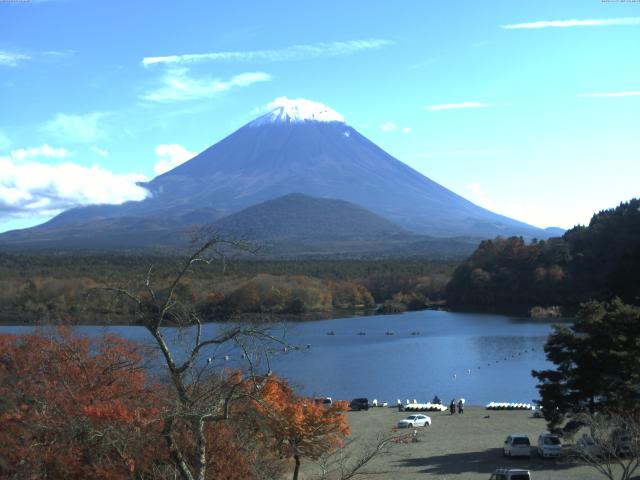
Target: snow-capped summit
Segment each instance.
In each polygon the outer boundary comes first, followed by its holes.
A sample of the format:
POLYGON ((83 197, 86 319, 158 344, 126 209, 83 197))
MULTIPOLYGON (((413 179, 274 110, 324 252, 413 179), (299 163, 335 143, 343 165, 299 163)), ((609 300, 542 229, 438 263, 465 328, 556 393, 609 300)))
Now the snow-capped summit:
POLYGON ((280 97, 266 105, 271 111, 255 120, 248 125, 252 126, 256 126, 273 123, 297 123, 310 121, 325 122, 339 122, 344 123, 344 119, 341 114, 323 104, 305 99, 290 99, 286 97, 280 97))

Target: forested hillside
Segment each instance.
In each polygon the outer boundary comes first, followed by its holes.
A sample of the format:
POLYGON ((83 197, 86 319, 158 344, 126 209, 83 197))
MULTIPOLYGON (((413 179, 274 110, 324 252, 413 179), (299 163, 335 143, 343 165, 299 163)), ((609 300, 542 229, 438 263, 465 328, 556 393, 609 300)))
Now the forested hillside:
MULTIPOLYGON (((354 310, 373 310, 377 304, 384 304, 384 311, 398 311, 425 308, 430 302, 443 300, 445 287, 455 266, 453 262, 404 261, 257 261, 237 260, 223 264, 197 265, 188 280, 184 282, 177 294, 193 303, 201 314, 210 320, 227 318, 231 315, 261 313, 295 315, 309 314, 326 318, 354 310)), ((144 257, 113 255, 87 256, 35 256, 0 254, 0 322, 19 323, 69 321, 98 324, 127 322, 129 317, 128 307, 119 300, 114 303, 113 296, 105 287, 128 287, 143 284, 151 266, 151 277, 163 285, 182 259, 175 257, 144 257)))
POLYGON ((617 296, 629 303, 640 304, 640 199, 634 199, 613 209, 603 211, 593 216, 588 226, 578 226, 568 231, 562 237, 527 243, 520 237, 499 238, 482 242, 476 251, 455 270, 453 277, 447 288, 447 301, 451 306, 484 308, 549 306, 553 305, 572 306, 590 299, 602 300, 617 296))

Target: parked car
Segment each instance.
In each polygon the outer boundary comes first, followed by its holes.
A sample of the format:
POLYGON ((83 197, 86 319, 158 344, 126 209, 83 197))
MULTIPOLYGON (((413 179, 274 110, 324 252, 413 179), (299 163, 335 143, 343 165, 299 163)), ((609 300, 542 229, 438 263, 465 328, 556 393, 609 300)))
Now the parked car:
POLYGON ((558 457, 562 455, 562 446, 560 438, 556 435, 546 432, 539 435, 537 445, 537 450, 538 454, 542 457, 558 457))
POLYGON ((531 476, 529 470, 521 469, 511 469, 499 468, 491 475, 490 480, 531 480, 531 476))
POLYGON ((589 458, 597 458, 603 456, 603 451, 601 447, 594 442, 593 438, 585 433, 578 439, 575 445, 575 453, 581 456, 589 458))
POLYGON ((529 457, 531 454, 530 440, 526 435, 516 434, 510 434, 506 439, 503 445, 503 449, 504 455, 509 456, 525 456, 529 457))
POLYGON ((398 428, 409 428, 419 426, 431 426, 431 419, 429 416, 421 414, 414 414, 416 415, 411 415, 404 419, 400 420, 397 424, 398 428))
POLYGON ((330 397, 317 397, 315 398, 314 399, 314 403, 328 407, 332 405, 332 398, 330 397))
POLYGON ((355 398, 350 402, 349 406, 350 410, 357 411, 363 410, 367 411, 369 407, 369 403, 367 398, 355 398))

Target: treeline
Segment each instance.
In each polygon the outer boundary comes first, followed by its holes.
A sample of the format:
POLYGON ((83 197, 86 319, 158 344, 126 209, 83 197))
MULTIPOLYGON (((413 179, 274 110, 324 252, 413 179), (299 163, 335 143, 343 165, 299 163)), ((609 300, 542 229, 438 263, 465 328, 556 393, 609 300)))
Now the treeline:
POLYGON ((640 269, 640 200, 634 199, 615 208, 601 212, 593 216, 588 227, 578 226, 566 232, 562 237, 541 241, 534 240, 527 245, 522 238, 514 237, 483 241, 475 252, 456 269, 446 289, 447 303, 454 306, 479 308, 548 306, 557 305, 572 307, 591 299, 607 300, 617 295, 628 303, 640 303, 640 278, 637 273, 640 269))
MULTIPOLYGON (((237 260, 223 264, 195 265, 192 274, 176 293, 193 304, 205 319, 222 319, 239 314, 271 314, 331 316, 336 311, 370 311, 382 304, 382 310, 390 312, 419 309, 444 298, 445 287, 455 267, 454 263, 406 261, 257 261, 237 260)), ((113 294, 112 288, 128 288, 133 285, 142 285, 149 274, 160 284, 168 282, 170 275, 182 259, 169 257, 99 256, 33 256, 0 254, 0 320, 7 322, 59 321, 67 319, 88 323, 125 323, 131 312, 128 304, 113 294)))

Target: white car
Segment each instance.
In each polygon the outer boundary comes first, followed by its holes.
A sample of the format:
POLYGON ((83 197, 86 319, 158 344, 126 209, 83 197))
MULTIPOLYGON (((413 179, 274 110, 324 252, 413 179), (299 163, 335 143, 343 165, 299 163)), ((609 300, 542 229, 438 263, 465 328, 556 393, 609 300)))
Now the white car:
POLYGON ((526 435, 516 434, 510 434, 504 442, 503 447, 504 455, 512 457, 513 456, 523 456, 530 457, 531 453, 530 440, 526 435))
POLYGON ((537 449, 538 454, 542 457, 558 457, 562 455, 562 447, 560 439, 558 436, 546 432, 541 434, 538 438, 537 449))
POLYGON ((490 480, 531 480, 531 478, 529 470, 521 469, 513 469, 499 468, 494 472, 490 478, 490 480))
POLYGON ((418 426, 431 426, 431 419, 429 416, 421 414, 417 414, 415 415, 411 415, 404 419, 398 422, 398 428, 410 428, 418 426))

